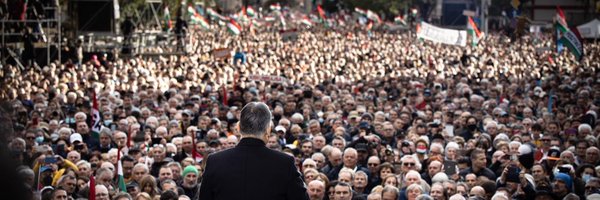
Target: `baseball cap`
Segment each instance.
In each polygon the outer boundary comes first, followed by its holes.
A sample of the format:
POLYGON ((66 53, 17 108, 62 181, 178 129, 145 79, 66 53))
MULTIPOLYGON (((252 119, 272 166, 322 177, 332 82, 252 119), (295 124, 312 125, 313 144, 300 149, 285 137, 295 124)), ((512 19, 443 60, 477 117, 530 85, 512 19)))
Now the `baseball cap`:
POLYGON ((70 142, 71 144, 77 141, 81 142, 83 141, 82 138, 81 134, 77 133, 72 133, 74 134, 71 134, 70 138, 70 142))
POLYGON ((275 127, 275 131, 283 131, 285 133, 286 132, 286 128, 280 125, 279 125, 275 127))
POLYGON ((358 143, 357 145, 356 143, 355 149, 359 152, 367 152, 367 145, 364 143, 358 143))
POLYGON ((548 151, 547 155, 547 159, 549 160, 553 160, 555 161, 560 160, 560 152, 561 154, 560 150, 553 148, 552 148, 548 151))
POLYGON ((189 110, 185 109, 184 111, 183 109, 182 115, 192 116, 192 112, 189 110))
POLYGON ((359 116, 357 111, 351 111, 348 116, 349 119, 354 118, 358 118, 359 116))

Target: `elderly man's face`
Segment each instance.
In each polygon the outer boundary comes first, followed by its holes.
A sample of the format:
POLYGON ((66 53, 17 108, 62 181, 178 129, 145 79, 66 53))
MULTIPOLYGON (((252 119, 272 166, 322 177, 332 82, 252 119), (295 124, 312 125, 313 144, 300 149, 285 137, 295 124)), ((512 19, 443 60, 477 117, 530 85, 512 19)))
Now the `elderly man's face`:
POLYGON ((358 174, 356 175, 355 176, 353 182, 353 187, 358 188, 365 188, 367 185, 367 177, 364 176, 366 175, 358 174))
POLYGON ((308 186, 307 191, 310 199, 312 200, 323 199, 325 194, 325 189, 323 185, 315 182, 312 182, 308 184, 308 186))

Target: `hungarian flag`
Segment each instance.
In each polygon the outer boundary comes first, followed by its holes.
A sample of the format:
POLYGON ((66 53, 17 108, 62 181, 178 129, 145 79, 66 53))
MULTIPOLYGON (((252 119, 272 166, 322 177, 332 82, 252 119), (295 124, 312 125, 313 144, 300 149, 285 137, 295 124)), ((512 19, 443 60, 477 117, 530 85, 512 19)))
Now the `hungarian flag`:
POLYGON ((411 8, 411 15, 414 17, 416 17, 418 13, 418 10, 415 8, 411 8))
POLYGON ((394 20, 395 23, 398 24, 406 25, 405 17, 398 15, 400 16, 395 17, 394 20))
POLYGON ((320 17, 324 24, 325 22, 326 24, 326 19, 325 12, 322 8, 321 5, 318 5, 317 8, 318 13, 320 17))
POLYGON ((484 37, 484 33, 480 32, 477 26, 477 25, 472 18, 473 17, 468 16, 468 30, 471 34, 473 36, 472 39, 472 45, 475 46, 478 44, 479 40, 480 40, 484 37))
POLYGON ((280 11, 281 9, 281 7, 279 3, 274 3, 276 4, 271 4, 270 7, 271 10, 274 11, 280 11))
POLYGON ((374 12, 370 10, 367 10, 367 18, 376 23, 381 23, 381 20, 379 16, 374 12))
POLYGON ((207 8, 207 14, 213 18, 216 19, 223 21, 227 21, 229 19, 226 17, 221 15, 212 9, 211 8, 207 8))
POLYGON ((242 29, 241 27, 235 20, 231 19, 230 19, 228 24, 227 25, 229 32, 235 35, 239 35, 240 34, 242 29))
POLYGON ((127 192, 126 187, 126 185, 124 179, 122 163, 120 158, 121 152, 121 147, 120 149, 119 147, 117 156, 118 161, 118 165, 117 169, 118 175, 118 186, 119 190, 123 192, 127 192))
POLYGON ((358 14, 366 16, 366 11, 358 7, 355 7, 355 12, 359 13, 358 14))
POLYGON ((312 23, 308 17, 304 16, 302 20, 300 22, 305 25, 309 27, 313 26, 312 25, 312 23))
POLYGON ((251 6, 247 6, 246 10, 245 11, 247 16, 252 17, 254 17, 256 15, 255 11, 251 6))
POLYGON ((206 29, 210 29, 210 27, 208 23, 204 17, 203 17, 190 5, 187 10, 188 10, 188 15, 189 13, 192 24, 198 24, 203 27, 202 28, 206 29))
POLYGON ((89 183, 89 187, 88 200, 93 200, 97 199, 95 197, 95 184, 96 186, 94 175, 92 175, 94 174, 90 175, 89 179, 90 179, 89 183))
POLYGON ((192 4, 188 5, 187 10, 189 16, 192 17, 196 14, 196 11, 192 5, 190 5, 192 4))
POLYGON ((202 28, 206 29, 210 29, 210 27, 208 21, 203 17, 196 13, 196 16, 194 18, 195 23, 200 25, 202 28))
POLYGON ((557 20, 556 24, 557 32, 557 47, 559 43, 566 45, 571 53, 575 56, 577 60, 581 60, 583 56, 584 52, 583 45, 579 37, 568 27, 565 16, 561 8, 557 6, 557 20))
POLYGON ((91 95, 92 101, 93 103, 91 112, 92 120, 92 129, 91 129, 93 137, 98 139, 99 138, 99 134, 102 127, 101 122, 96 95, 96 93, 94 89, 92 89, 92 93, 91 95))
POLYGON ((173 25, 171 20, 170 13, 168 6, 165 6, 164 11, 165 28, 165 30, 169 31, 170 30, 172 29, 173 25))

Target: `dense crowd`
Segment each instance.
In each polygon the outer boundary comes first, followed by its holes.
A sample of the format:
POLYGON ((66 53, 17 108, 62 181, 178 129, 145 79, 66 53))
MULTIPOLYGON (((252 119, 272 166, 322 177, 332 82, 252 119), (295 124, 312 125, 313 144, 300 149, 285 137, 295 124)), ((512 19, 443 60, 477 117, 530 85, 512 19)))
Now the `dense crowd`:
MULTIPOLYGON (((198 199, 198 187, 202 182, 203 160, 212 153, 235 147, 240 138, 236 125, 240 109, 248 102, 261 101, 270 106, 273 114, 272 132, 266 147, 295 157, 311 199, 437 199, 600 199, 600 125, 596 124, 600 96, 599 43, 585 43, 586 55, 579 63, 566 51, 559 54, 543 49, 554 46, 551 34, 514 40, 497 33, 490 33, 479 45, 463 47, 437 44, 417 39, 412 31, 397 32, 369 31, 351 25, 330 29, 319 27, 299 30, 297 40, 284 42, 276 31, 264 28, 240 35, 230 35, 219 29, 190 32, 190 54, 183 56, 169 56, 156 59, 137 57, 114 60, 102 56, 83 62, 53 63, 45 67, 20 69, 14 65, 2 68, 1 99, 11 103, 13 112, 5 113, 12 120, 14 134, 9 138, 11 154, 22 165, 16 173, 24 178, 33 195, 43 199, 84 199, 94 195, 96 199, 198 199), (212 49, 231 48, 233 57, 222 59, 212 57, 212 49), (255 81, 251 76, 282 76, 283 82, 255 81), (100 115, 92 114, 96 107, 100 115)), ((157 48, 157 53, 171 50, 157 48)))

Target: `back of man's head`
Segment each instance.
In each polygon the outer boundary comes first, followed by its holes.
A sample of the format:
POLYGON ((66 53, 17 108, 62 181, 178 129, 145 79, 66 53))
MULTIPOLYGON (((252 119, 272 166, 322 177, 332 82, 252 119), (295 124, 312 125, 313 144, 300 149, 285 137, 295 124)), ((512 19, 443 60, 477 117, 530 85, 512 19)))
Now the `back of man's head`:
POLYGON ((271 120, 272 116, 270 111, 267 105, 261 102, 251 102, 246 105, 241 111, 240 119, 239 123, 240 131, 242 135, 247 135, 259 137, 263 136, 267 132, 270 127, 271 120))

